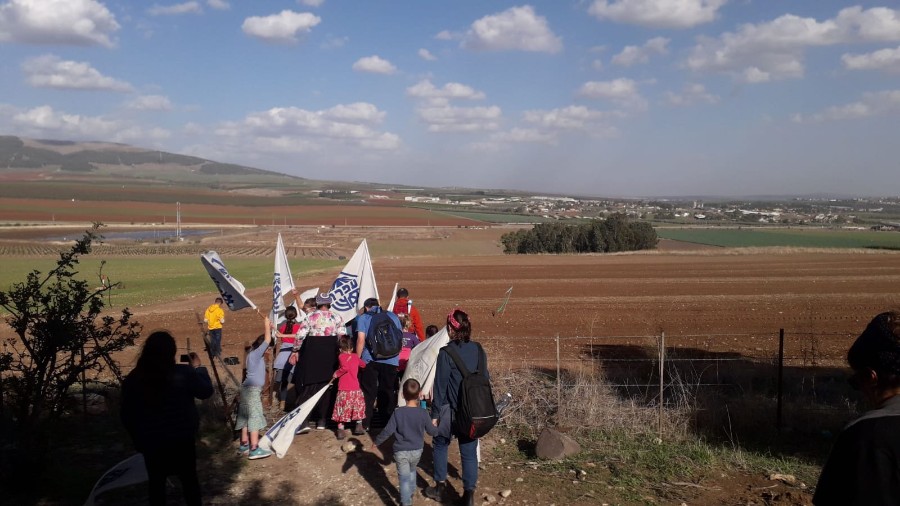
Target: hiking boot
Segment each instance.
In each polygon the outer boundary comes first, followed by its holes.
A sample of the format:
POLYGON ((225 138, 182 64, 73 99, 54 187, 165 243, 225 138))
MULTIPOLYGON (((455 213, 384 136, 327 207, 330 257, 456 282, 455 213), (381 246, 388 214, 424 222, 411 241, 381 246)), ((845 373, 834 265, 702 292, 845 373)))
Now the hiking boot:
POLYGON ((423 492, 426 497, 434 501, 438 502, 442 502, 447 487, 446 482, 435 482, 435 485, 426 487, 423 492))
POLYGON ((359 423, 358 422, 354 428, 353 427, 352 433, 353 435, 358 436, 364 435, 366 433, 366 429, 359 423))
POLYGON ((459 503, 462 506, 474 506, 475 494, 475 490, 465 490, 461 499, 459 503))
POLYGON ((336 436, 337 441, 338 440, 343 440, 347 438, 348 432, 347 430, 343 429, 338 429, 336 436))
POLYGON ((248 458, 251 460, 262 459, 271 456, 272 452, 259 447, 249 451, 248 458))
POLYGON ((247 444, 240 444, 238 448, 238 453, 244 455, 249 453, 250 449, 249 443, 247 444))

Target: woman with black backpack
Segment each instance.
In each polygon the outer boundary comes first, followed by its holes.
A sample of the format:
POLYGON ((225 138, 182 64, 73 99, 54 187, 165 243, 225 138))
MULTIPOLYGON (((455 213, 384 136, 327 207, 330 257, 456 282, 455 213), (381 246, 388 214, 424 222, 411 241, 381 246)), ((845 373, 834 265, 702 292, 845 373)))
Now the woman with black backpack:
POLYGON ((473 416, 473 410, 496 414, 490 389, 486 355, 480 344, 471 341, 471 324, 468 314, 459 309, 454 309, 447 316, 447 328, 450 340, 449 344, 440 350, 437 360, 432 403, 432 421, 438 428, 438 435, 432 439, 435 486, 425 488, 425 496, 439 502, 444 501, 447 490, 448 451, 451 438, 455 437, 458 441, 462 465, 462 475, 464 491, 461 504, 474 506, 475 492, 478 476, 478 438, 489 430, 496 421, 496 416, 491 420, 486 420, 487 426, 482 426, 477 416, 473 416))

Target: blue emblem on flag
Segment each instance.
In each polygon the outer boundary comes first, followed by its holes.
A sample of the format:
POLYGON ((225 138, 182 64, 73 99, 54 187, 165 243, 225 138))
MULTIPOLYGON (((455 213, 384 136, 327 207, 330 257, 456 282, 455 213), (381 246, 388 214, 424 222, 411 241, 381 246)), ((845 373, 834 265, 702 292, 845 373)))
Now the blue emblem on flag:
POLYGON ((344 272, 341 272, 335 281, 329 293, 332 299, 332 309, 339 311, 343 311, 354 310, 357 306, 360 293, 360 286, 358 280, 358 276, 344 272))

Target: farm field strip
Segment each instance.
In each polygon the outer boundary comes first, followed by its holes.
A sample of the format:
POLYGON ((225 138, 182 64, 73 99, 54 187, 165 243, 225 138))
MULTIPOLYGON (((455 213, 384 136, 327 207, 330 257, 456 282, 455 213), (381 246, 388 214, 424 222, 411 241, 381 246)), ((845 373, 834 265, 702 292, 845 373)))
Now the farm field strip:
POLYGON ((875 247, 900 249, 900 233, 862 230, 777 229, 743 228, 739 229, 729 228, 688 228, 684 229, 664 228, 657 228, 657 234, 661 238, 725 247, 768 247, 772 246, 826 248, 871 248, 875 247))

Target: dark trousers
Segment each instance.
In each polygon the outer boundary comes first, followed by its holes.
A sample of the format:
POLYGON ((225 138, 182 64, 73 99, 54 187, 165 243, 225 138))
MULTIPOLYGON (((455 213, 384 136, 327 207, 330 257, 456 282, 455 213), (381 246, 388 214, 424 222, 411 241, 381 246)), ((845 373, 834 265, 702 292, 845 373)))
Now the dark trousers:
POLYGON ((178 477, 182 485, 185 503, 190 506, 201 506, 201 493, 196 468, 196 453, 195 442, 192 438, 187 440, 173 441, 161 446, 144 451, 143 454, 148 475, 149 497, 149 504, 153 506, 166 505, 166 480, 168 476, 174 475, 178 477))
MULTIPOLYGON (((322 396, 310 414, 309 420, 313 420, 319 422, 329 420, 329 408, 331 404, 332 392, 335 388, 331 388, 322 396)), ((305 402, 312 397, 329 382, 320 382, 296 387, 300 389, 299 390, 297 402, 297 406, 305 402)))
POLYGON ((221 344, 222 340, 222 329, 220 328, 218 329, 213 329, 209 330, 210 346, 210 354, 215 357, 221 356, 222 350, 221 344))
POLYGON ((370 428, 373 418, 376 401, 379 409, 379 416, 386 424, 397 404, 397 398, 395 387, 397 380, 397 366, 372 361, 366 367, 360 370, 358 377, 365 400, 366 418, 363 423, 363 427, 370 428))

